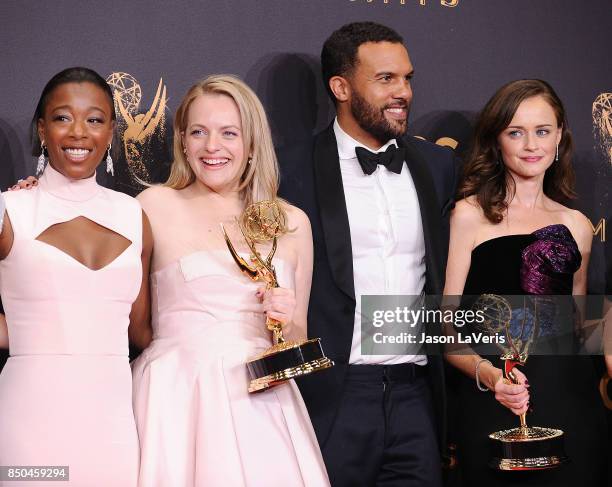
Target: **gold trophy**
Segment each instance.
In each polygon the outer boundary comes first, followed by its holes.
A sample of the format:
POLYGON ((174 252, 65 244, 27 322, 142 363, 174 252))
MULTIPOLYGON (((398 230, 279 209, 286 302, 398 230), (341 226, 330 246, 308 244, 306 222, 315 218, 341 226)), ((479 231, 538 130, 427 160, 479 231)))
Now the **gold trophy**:
MULTIPOLYGON (((302 341, 286 341, 283 336, 282 323, 274 319, 266 317, 266 328, 272 332, 273 345, 261 354, 249 360, 246 365, 250 378, 249 393, 259 392, 294 378, 331 367, 335 364, 324 355, 319 338, 302 341)), ((235 249, 223 226, 221 226, 228 249, 240 270, 253 281, 263 281, 268 289, 279 287, 272 260, 277 248, 277 239, 286 227, 284 216, 276 201, 260 201, 247 207, 237 222, 243 237, 250 250, 250 263, 242 258, 235 249), (272 241, 272 247, 265 261, 254 244, 272 241)))
MULTIPOLYGON (((520 416, 520 427, 490 433, 489 439, 492 456, 489 465, 493 469, 514 471, 523 470, 538 470, 554 468, 569 461, 564 449, 564 432, 559 429, 526 425, 526 412, 520 416)), ((504 377, 507 383, 519 383, 514 370, 516 366, 523 366, 527 360, 530 346, 539 333, 537 298, 534 299, 533 324, 527 338, 522 338, 526 328, 527 313, 525 304, 519 338, 514 339, 509 331, 512 318, 512 308, 504 297, 491 294, 484 294, 477 299, 476 306, 484 311, 487 319, 484 324, 490 331, 496 333, 504 330, 509 347, 501 357, 504 362, 504 377)))

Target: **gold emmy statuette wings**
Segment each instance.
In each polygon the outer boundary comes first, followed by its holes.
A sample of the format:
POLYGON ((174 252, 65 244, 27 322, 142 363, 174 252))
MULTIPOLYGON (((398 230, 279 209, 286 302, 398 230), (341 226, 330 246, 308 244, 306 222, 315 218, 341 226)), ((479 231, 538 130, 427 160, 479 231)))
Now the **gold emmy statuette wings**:
POLYGON ((136 186, 142 187, 144 183, 151 183, 151 178, 144 160, 150 159, 149 155, 151 138, 158 128, 164 129, 165 112, 167 105, 167 89, 163 82, 163 78, 160 78, 154 99, 152 104, 145 114, 137 113, 140 103, 142 90, 137 80, 127 73, 113 73, 108 79, 109 84, 113 87, 115 103, 117 109, 126 128, 121 135, 130 178, 136 186))

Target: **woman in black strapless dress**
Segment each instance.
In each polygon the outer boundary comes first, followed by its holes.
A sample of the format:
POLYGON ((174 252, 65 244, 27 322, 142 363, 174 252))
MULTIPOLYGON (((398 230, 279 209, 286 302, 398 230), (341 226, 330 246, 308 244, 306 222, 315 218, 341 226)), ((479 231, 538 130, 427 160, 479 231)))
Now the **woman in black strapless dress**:
MULTIPOLYGON (((562 204, 574 196, 571 160, 572 143, 562 103, 548 84, 538 80, 520 80, 505 85, 487 103, 477 122, 472 150, 466 162, 459 192, 461 196, 451 218, 451 234, 445 295, 578 295, 586 293, 586 275, 593 232, 586 217, 562 204)), ((572 356, 573 326, 568 320, 570 330, 562 341, 548 340, 563 354, 531 355, 517 374, 520 384, 507 384, 502 379, 503 364, 498 354, 486 356, 447 354, 448 361, 464 374, 451 371, 449 381, 452 428, 456 440, 459 465, 465 486, 604 486, 608 457, 605 412, 597 391, 598 380, 592 357, 572 356), (527 424, 562 429, 565 433, 565 450, 571 461, 554 469, 535 471, 499 471, 489 468, 490 453, 488 435, 494 431, 518 427, 520 415, 529 409, 527 424), (477 389, 476 378, 479 384, 487 393, 477 389)), ((540 337, 554 336, 560 324, 556 320, 540 320, 540 337)))

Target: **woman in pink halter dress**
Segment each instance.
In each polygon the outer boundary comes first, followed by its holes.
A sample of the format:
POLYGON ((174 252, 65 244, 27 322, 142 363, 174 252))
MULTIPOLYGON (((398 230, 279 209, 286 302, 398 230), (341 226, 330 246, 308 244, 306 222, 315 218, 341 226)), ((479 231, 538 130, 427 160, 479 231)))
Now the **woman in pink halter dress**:
MULTIPOLYGON (((147 189, 138 197, 151 222, 155 244, 151 280, 154 341, 133 364, 134 408, 142 451, 139 483, 140 487, 260 487, 329 486, 329 482, 311 423, 296 385, 291 381, 258 394, 249 394, 245 362, 271 345, 270 333, 266 330, 264 313, 285 323, 286 337, 305 336, 307 307, 312 271, 312 240, 308 218, 299 210, 281 201, 290 230, 280 237, 274 261, 280 288, 265 292, 261 285, 242 275, 227 249, 219 225, 223 222, 237 250, 248 260, 248 251, 234 222, 250 202, 276 198, 278 171, 266 116, 257 97, 242 81, 230 76, 211 76, 192 87, 179 106, 174 122, 174 161, 170 178, 164 186, 147 189)), ((260 245, 262 255, 267 255, 270 246, 260 245)))
MULTIPOLYGON (((103 78, 86 68, 70 68, 53 77, 43 91, 34 120, 41 143, 41 167, 46 153, 50 161, 34 189, 4 193, 6 211, 0 239, 0 289, 8 326, 9 358, 0 376, 0 466, 68 466, 62 474, 52 471, 38 482, 0 481, 0 485, 53 485, 133 487, 137 485, 139 447, 131 403, 131 379, 128 355, 128 326, 131 314, 134 323, 146 324, 148 317, 148 262, 151 244, 150 230, 143 233, 143 213, 137 200, 97 185, 95 168, 110 150, 114 119, 112 96, 103 78), (67 482, 50 481, 68 478, 67 482)), ((130 334, 139 344, 147 341, 145 328, 130 328, 130 334)))

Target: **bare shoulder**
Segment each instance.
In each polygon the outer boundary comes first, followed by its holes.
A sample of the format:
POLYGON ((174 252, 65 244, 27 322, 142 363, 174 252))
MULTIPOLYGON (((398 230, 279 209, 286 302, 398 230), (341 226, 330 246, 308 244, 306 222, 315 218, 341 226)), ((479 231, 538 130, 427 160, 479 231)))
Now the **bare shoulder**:
POLYGON ((483 223, 484 216, 481 208, 478 204, 475 197, 471 196, 456 202, 454 209, 452 210, 451 217, 453 222, 463 225, 467 225, 471 227, 475 227, 481 223, 483 223))
POLYGON ((301 234, 306 233, 309 235, 311 234, 311 230, 309 218, 304 211, 286 202, 282 202, 282 207, 286 214, 288 222, 288 226, 290 230, 295 230, 295 233, 301 234))
POLYGON ((590 220, 580 211, 568 208, 565 208, 563 212, 563 218, 564 222, 571 232, 581 249, 590 248, 593 237, 593 229, 590 220))
POLYGON ((155 185, 143 190, 136 198, 141 204, 145 211, 157 210, 165 207, 177 198, 177 191, 168 187, 160 185, 155 185))

